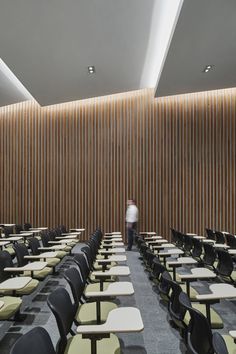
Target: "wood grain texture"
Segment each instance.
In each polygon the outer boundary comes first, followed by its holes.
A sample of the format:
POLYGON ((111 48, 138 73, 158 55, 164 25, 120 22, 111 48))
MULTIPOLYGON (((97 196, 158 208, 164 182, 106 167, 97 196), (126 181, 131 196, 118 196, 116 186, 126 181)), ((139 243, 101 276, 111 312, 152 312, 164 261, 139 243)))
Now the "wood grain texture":
POLYGON ((22 223, 29 220, 36 226, 65 224, 70 227, 83 226, 87 229, 86 237, 99 224, 104 231, 120 230, 124 233, 124 217, 127 198, 136 198, 140 211, 140 230, 154 230, 168 238, 170 226, 185 231, 203 234, 205 226, 236 232, 235 206, 236 202, 235 170, 236 158, 236 119, 235 115, 236 89, 218 91, 157 99, 153 99, 153 90, 144 90, 118 95, 41 108, 34 103, 27 102, 0 109, 0 222, 11 222, 22 223))

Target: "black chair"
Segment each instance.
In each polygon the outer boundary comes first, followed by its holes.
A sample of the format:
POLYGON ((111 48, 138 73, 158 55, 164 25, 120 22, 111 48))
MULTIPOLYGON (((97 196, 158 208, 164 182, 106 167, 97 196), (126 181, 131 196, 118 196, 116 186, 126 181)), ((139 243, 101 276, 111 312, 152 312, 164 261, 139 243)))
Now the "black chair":
MULTIPOLYGON (((207 319, 201 312, 196 309, 192 307, 191 303, 187 295, 183 291, 179 297, 180 304, 182 305, 185 310, 189 312, 190 316, 190 321, 187 330, 187 344, 192 354, 214 354, 213 339, 212 332, 207 319)), ((233 339, 229 336, 225 336, 226 344, 226 348, 234 346, 233 339)), ((227 354, 227 352, 221 352, 220 350, 219 354, 227 354)))
POLYGON ((229 354, 226 344, 223 337, 217 332, 216 331, 213 335, 213 341, 212 339, 213 345, 213 346, 215 354, 229 354))
MULTIPOLYGON (((10 267, 14 267, 14 265, 11 257, 7 251, 0 251, 0 282, 2 282, 12 277, 12 273, 4 271, 5 268, 10 267)), ((27 295, 31 294, 34 290, 35 291, 39 283, 37 279, 32 279, 26 286, 21 289, 15 291, 16 295, 20 296, 27 295)), ((0 291, 0 295, 12 295, 12 291, 10 290, 8 291, 6 290, 2 291, 0 291)), ((13 273, 15 276, 14 272, 13 273)))
POLYGON ((218 249, 217 251, 218 257, 218 263, 216 269, 217 274, 224 280, 230 280, 234 285, 236 281, 236 275, 234 272, 234 266, 233 261, 231 256, 227 251, 218 249))
POLYGON ((202 243, 197 239, 193 238, 192 240, 193 246, 193 250, 192 248, 191 254, 194 259, 198 261, 199 265, 203 264, 203 262, 201 258, 202 252, 202 243))
POLYGON ((192 237, 188 235, 184 235, 184 238, 183 249, 186 255, 191 255, 191 251, 193 247, 193 240, 192 242, 193 238, 192 237))
POLYGON ((15 227, 16 234, 20 234, 23 230, 24 232, 24 229, 22 225, 20 224, 16 224, 15 227))
POLYGON ((214 262, 216 261, 216 252, 213 246, 207 243, 204 243, 203 246, 204 250, 204 254, 203 259, 202 258, 205 267, 210 268, 215 270, 214 262))
POLYGON ((159 285, 161 280, 161 276, 163 272, 167 270, 165 266, 161 263, 157 257, 156 256, 153 260, 152 278, 153 282, 157 285, 159 285))
POLYGON ((187 340, 187 344, 192 354, 214 354, 212 343, 212 333, 207 319, 202 313, 195 309, 193 309, 189 298, 184 292, 181 292, 179 298, 180 303, 186 311, 189 311, 191 319, 188 328, 187 340))
POLYGON ((215 241, 216 237, 215 239, 215 231, 211 229, 206 228, 206 232, 208 239, 210 239, 215 241))
POLYGON ((24 224, 24 231, 28 231, 31 229, 29 228, 33 228, 32 227, 31 223, 27 222, 25 223, 24 224))
POLYGON ((29 352, 36 354, 56 354, 56 351, 55 351, 50 337, 48 333, 44 328, 40 327, 35 327, 27 333, 25 334, 16 341, 11 350, 10 354, 25 354, 29 352))
MULTIPOLYGON (((21 267, 25 266, 28 262, 28 260, 24 257, 26 256, 30 255, 29 254, 28 250, 25 244, 16 244, 13 246, 16 253, 17 262, 19 267, 21 267)), ((44 269, 37 271, 29 272, 25 272, 26 275, 30 275, 34 278, 41 280, 45 278, 47 276, 52 273, 52 269, 49 267, 45 267, 44 269)))
MULTIPOLYGON (((71 328, 77 311, 77 306, 71 302, 70 296, 67 291, 63 288, 58 288, 49 295, 47 301, 49 307, 53 313, 55 317, 57 324, 60 336, 58 347, 58 354, 64 354, 64 352, 68 352, 71 345, 77 353, 83 345, 84 352, 89 352, 89 345, 86 346, 85 341, 80 335, 76 335, 71 328), (69 332, 73 337, 68 340, 67 339, 69 332)), ((113 343, 109 354, 114 354, 119 348, 119 342, 117 337, 112 334, 111 333, 110 338, 102 339, 102 334, 100 334, 99 341, 99 345, 105 348, 107 345, 113 343)), ((94 346, 94 338, 95 337, 91 336, 91 346, 94 346)), ((95 346, 96 344, 96 338, 95 340, 95 346)))
POLYGON ((226 234, 225 237, 226 237, 226 241, 227 245, 231 248, 236 249, 236 237, 234 235, 230 234, 226 234))
POLYGON ((83 294, 85 287, 79 271, 76 268, 72 267, 65 271, 64 276, 70 286, 73 296, 74 302, 77 307, 77 312, 75 316, 75 321, 77 325, 81 323, 84 324, 95 324, 105 322, 110 311, 118 307, 114 302, 104 301, 100 302, 100 314, 96 313, 97 309, 96 299, 94 298, 91 302, 85 303, 83 294))
POLYGON ((219 231, 215 231, 215 233, 216 243, 223 244, 225 243, 225 238, 223 233, 219 231))
POLYGON ((158 286, 158 290, 161 297, 164 301, 168 303, 170 299, 170 293, 171 287, 169 281, 170 280, 172 280, 171 276, 168 271, 164 271, 161 275, 160 282, 158 286))

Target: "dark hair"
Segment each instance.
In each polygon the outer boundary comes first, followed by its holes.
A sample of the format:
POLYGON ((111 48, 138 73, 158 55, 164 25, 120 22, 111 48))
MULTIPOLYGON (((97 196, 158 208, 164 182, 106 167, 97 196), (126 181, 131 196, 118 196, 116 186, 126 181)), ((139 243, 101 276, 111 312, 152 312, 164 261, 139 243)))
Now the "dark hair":
POLYGON ((135 205, 136 203, 136 199, 130 199, 132 200, 135 205))

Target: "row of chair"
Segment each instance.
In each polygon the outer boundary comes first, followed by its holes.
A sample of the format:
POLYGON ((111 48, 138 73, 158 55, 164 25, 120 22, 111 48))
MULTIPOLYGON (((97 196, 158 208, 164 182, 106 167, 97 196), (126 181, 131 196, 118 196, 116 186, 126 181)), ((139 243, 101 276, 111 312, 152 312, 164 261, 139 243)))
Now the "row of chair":
MULTIPOLYGON (((117 310, 123 317, 123 325, 118 331, 126 330, 130 310, 135 322, 139 319, 137 309, 133 308, 118 308, 116 304, 110 300, 116 295, 103 297, 102 295, 100 282, 94 275, 94 271, 105 271, 104 266, 99 264, 100 259, 104 261, 104 257, 98 253, 105 248, 102 239, 102 234, 100 230, 96 230, 85 245, 82 248, 80 253, 76 253, 71 259, 75 265, 70 267, 64 272, 64 276, 68 283, 73 297, 73 303, 68 291, 64 288, 58 288, 49 295, 47 301, 48 305, 55 317, 59 331, 60 337, 56 350, 54 348, 48 332, 40 327, 35 328, 20 338, 15 344, 11 351, 11 354, 22 354, 27 352, 26 349, 30 344, 31 350, 35 354, 60 354, 64 353, 71 354, 76 353, 86 354, 90 353, 113 354, 120 354, 120 346, 118 338, 112 333, 116 330, 109 330, 113 319, 117 327, 117 321, 114 316, 117 310), (75 333, 73 326, 78 326, 75 333), (97 296, 92 296, 91 293, 97 294, 97 296), (68 339, 69 333, 72 336, 68 339), (90 300, 89 293, 92 298, 90 300)), ((109 295, 109 284, 115 284, 117 278, 106 276, 103 285, 103 290, 109 295)), ((110 269, 117 264, 107 259, 105 264, 107 269, 110 269)), ((122 286, 122 281, 117 284, 122 286)))
MULTIPOLYGON (((13 256, 6 250, 0 251, 0 302, 2 306, 0 308, 0 321, 13 319, 21 320, 20 309, 22 302, 21 296, 29 295, 35 291, 39 285, 39 281, 44 280, 49 275, 56 272, 56 266, 61 262, 62 258, 69 254, 72 248, 79 240, 78 238, 73 240, 70 244, 65 246, 66 251, 55 251, 53 257, 49 256, 49 252, 44 253, 46 249, 41 249, 43 244, 35 237, 28 239, 27 243, 17 242, 13 243, 12 248, 16 257, 16 262, 13 256), (38 261, 42 260, 44 266, 37 270, 27 270, 31 267, 37 269, 36 264, 29 261, 38 261)), ((62 236, 61 228, 56 228, 58 237, 58 235, 62 236)), ((54 234, 54 230, 48 230, 49 235, 54 234)), ((8 234, 9 239, 12 238, 8 234)), ((47 249, 51 251, 51 248, 47 249)))
POLYGON ((170 273, 158 257, 152 250, 145 247, 147 246, 142 237, 137 239, 137 243, 145 269, 150 273, 149 277, 157 287, 160 296, 163 301, 168 304, 168 310, 172 323, 180 332, 189 350, 195 354, 214 354, 212 353, 221 354, 235 353, 236 347, 231 337, 227 335, 222 337, 218 332, 213 333, 206 316, 206 310, 204 305, 193 303, 185 292, 183 285, 173 280, 170 273))

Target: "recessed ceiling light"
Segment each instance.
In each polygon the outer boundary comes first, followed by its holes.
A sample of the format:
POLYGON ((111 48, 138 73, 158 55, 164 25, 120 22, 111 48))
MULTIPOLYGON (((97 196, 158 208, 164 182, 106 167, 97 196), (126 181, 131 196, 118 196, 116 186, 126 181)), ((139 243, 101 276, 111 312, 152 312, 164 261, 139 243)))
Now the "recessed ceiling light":
POLYGON ((88 73, 91 74, 95 73, 95 67, 93 66, 88 66, 88 73))
POLYGON ((206 73, 207 73, 211 70, 212 70, 214 65, 208 65, 204 68, 203 72, 206 73))

